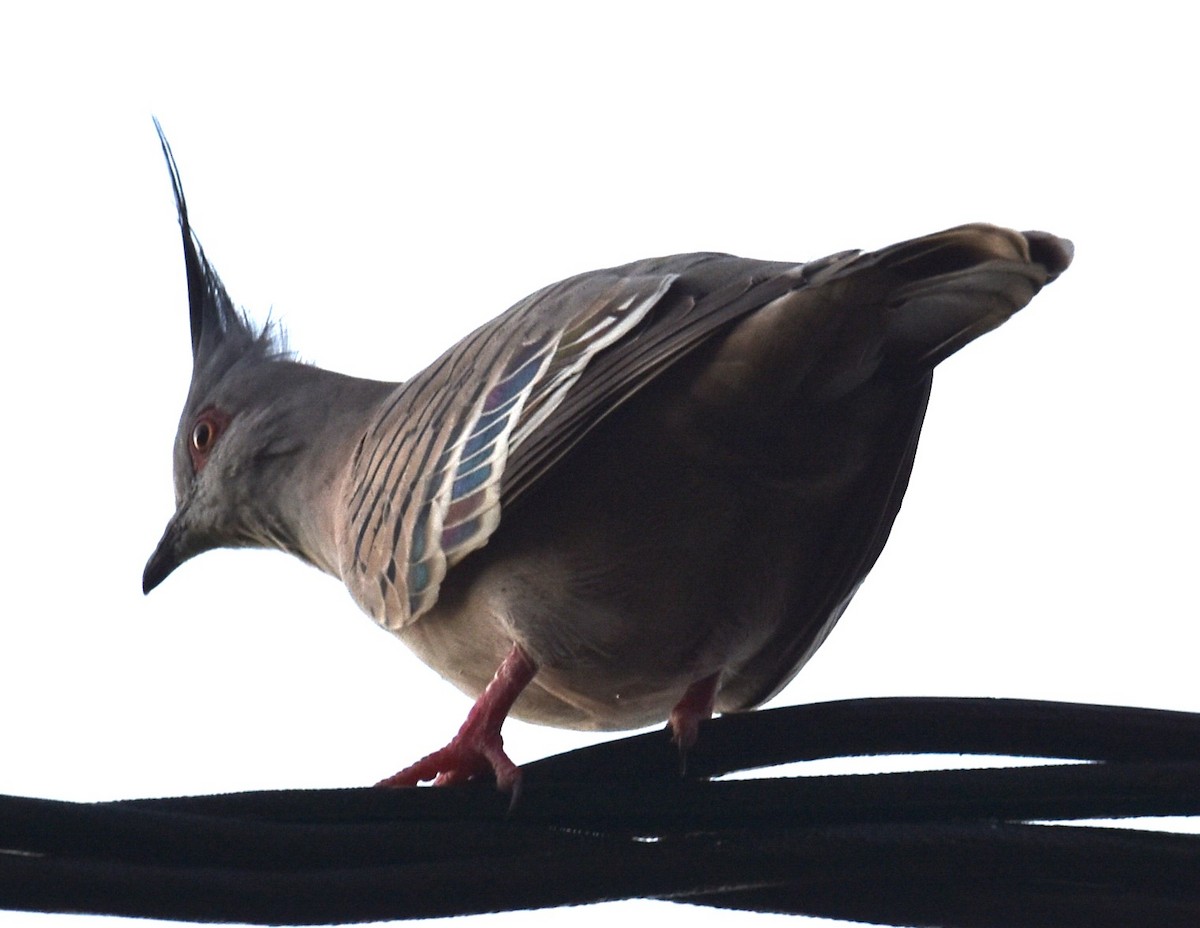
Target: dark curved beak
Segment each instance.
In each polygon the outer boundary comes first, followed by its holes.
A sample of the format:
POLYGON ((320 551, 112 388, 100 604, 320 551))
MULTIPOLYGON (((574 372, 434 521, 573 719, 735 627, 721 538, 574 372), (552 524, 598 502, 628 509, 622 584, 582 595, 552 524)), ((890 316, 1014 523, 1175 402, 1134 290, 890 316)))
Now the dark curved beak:
POLYGON ((155 550, 147 562, 144 570, 142 583, 143 593, 148 594, 172 573, 187 557, 182 554, 181 533, 177 518, 170 521, 155 550))

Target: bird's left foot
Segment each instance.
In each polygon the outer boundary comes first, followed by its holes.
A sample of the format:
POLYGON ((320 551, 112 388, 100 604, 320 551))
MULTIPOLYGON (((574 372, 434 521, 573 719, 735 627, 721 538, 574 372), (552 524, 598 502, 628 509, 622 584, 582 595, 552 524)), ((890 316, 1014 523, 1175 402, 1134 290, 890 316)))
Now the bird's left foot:
POLYGON ((376 784, 381 787, 410 787, 431 779, 436 786, 467 782, 490 774, 494 775, 498 789, 516 796, 520 783, 520 770, 504 752, 500 729, 514 702, 536 673, 537 667, 519 645, 514 645, 483 692, 475 703, 462 727, 448 745, 376 784))

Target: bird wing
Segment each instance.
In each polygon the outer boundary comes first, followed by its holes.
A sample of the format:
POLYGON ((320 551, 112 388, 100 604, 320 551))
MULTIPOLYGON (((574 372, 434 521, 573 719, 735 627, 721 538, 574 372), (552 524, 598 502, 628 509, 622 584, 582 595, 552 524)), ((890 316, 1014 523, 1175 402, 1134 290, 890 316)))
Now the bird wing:
MULTIPOLYGON (((844 252, 804 264, 760 261, 707 253, 655 258, 570 278, 538 291, 460 341, 432 365, 391 393, 354 455, 349 484, 349 521, 343 544, 343 578, 363 607, 389 628, 403 626, 432 607, 447 569, 484 545, 499 523, 501 510, 527 491, 593 428, 638 391, 729 324, 787 295, 883 265, 891 274, 909 267, 915 286, 930 273, 946 273, 979 262, 978 248, 969 248, 970 260, 955 258, 954 250, 994 231, 989 227, 966 227, 870 253, 844 252)), ((934 307, 911 338, 910 361, 927 368, 985 329, 934 307)), ((1028 252, 1019 234, 994 229, 1005 249, 1028 252)), ((1042 268, 1031 269, 1031 295, 1047 278, 1042 268)), ((1015 307, 1007 306, 987 328, 1000 323, 1015 307)), ((897 343, 903 350, 903 324, 897 324, 897 343)))
MULTIPOLYGON (((395 390, 360 443, 351 466, 348 545, 344 545, 343 576, 358 599, 381 623, 394 627, 415 619, 433 605, 446 569, 485 543, 498 524, 510 455, 541 432, 548 417, 558 409, 593 359, 636 327, 665 296, 679 273, 667 264, 688 265, 687 257, 673 262, 647 262, 573 277, 535 293, 458 343, 427 369, 395 390)), ((582 414, 596 414, 595 409, 630 395, 628 379, 615 378, 607 391, 597 391, 582 414)), ((557 444, 542 442, 555 460, 566 450, 557 444)), ((574 441, 587 430, 576 422, 574 441)))

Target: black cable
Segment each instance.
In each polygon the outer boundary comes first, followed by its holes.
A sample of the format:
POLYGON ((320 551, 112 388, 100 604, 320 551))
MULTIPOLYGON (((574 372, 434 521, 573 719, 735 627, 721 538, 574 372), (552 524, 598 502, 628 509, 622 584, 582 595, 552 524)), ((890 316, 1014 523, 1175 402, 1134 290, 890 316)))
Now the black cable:
POLYGON ((678 757, 664 733, 636 736, 527 765, 521 799, 515 809, 487 783, 442 789, 281 791, 90 804, 0 796, 0 907, 266 924, 316 924, 476 913, 639 897, 664 898, 722 907, 821 915, 898 925, 1023 926, 1200 925, 1200 837, 1035 823, 1200 812, 1200 716, 1183 713, 1011 700, 896 699, 841 702, 724 717, 707 724, 681 778, 678 757), (1016 768, 713 781, 706 777, 759 766, 838 755, 931 752, 1053 757, 1089 761, 1016 768))

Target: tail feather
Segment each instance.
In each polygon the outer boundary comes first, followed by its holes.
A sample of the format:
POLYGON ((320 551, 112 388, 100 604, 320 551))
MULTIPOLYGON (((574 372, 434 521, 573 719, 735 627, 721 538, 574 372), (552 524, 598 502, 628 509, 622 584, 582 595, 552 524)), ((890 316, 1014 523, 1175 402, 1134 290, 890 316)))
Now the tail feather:
POLYGON ((1002 324, 1071 263, 1071 243, 1044 233, 1023 233, 977 223, 950 229, 866 253, 848 252, 805 264, 802 275, 783 273, 769 280, 773 285, 790 284, 794 287, 745 315, 726 337, 693 388, 693 394, 712 406, 734 410, 741 419, 759 412, 770 423, 773 410, 794 400, 823 403, 849 394, 875 376, 881 365, 905 380, 924 377, 933 367, 971 341, 1002 324))
POLYGON ((1021 233, 986 225, 967 225, 898 245, 876 253, 878 265, 911 282, 894 289, 888 304, 888 355, 904 364, 928 370, 981 335, 1000 325, 1030 301, 1042 287, 1061 273, 1071 263, 1072 243, 1045 233, 1021 233))
POLYGON ((1073 242, 1042 231, 1027 231, 1022 233, 1026 239, 1029 247, 1031 260, 1043 266, 1047 272, 1047 283, 1057 279, 1071 264, 1074 253, 1073 242))

